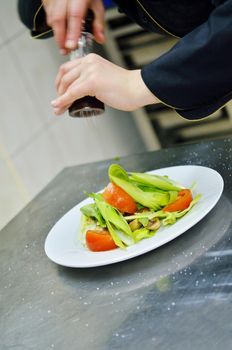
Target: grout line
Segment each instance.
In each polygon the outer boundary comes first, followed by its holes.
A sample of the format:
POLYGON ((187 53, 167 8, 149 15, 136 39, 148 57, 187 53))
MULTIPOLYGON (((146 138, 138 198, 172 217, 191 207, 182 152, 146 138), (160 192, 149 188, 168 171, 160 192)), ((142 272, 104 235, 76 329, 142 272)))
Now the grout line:
POLYGON ((27 201, 31 199, 31 197, 24 184, 22 180, 16 170, 14 165, 3 144, 0 143, 0 156, 3 160, 17 187, 22 197, 25 201, 27 201))

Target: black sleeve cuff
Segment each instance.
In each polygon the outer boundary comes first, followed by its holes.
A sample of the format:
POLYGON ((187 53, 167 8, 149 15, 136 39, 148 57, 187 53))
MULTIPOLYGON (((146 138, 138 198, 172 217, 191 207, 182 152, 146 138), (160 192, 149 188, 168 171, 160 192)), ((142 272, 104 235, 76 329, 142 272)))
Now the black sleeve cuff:
POLYGON ((232 98, 232 92, 227 95, 219 99, 213 103, 192 109, 181 110, 181 109, 176 110, 177 113, 186 119, 191 120, 196 120, 204 118, 209 116, 224 107, 232 98))
MULTIPOLYGON (((186 119, 191 120, 196 120, 204 118, 209 116, 225 106, 232 98, 232 91, 226 95, 214 100, 213 102, 200 105, 195 105, 194 107, 190 108, 183 107, 183 100, 185 100, 185 96, 183 94, 177 95, 175 93, 171 95, 169 90, 168 92, 164 87, 164 90, 160 89, 160 85, 156 83, 156 88, 150 85, 151 79, 151 74, 144 68, 141 72, 142 78, 147 86, 151 91, 160 101, 162 103, 168 107, 174 109, 178 114, 186 119)), ((162 85, 163 87, 163 80, 162 85)))
POLYGON ((44 39, 48 38, 52 36, 53 36, 53 32, 51 28, 47 25, 46 20, 46 16, 41 0, 18 0, 18 11, 20 19, 25 26, 30 30, 31 35, 33 38, 44 39))

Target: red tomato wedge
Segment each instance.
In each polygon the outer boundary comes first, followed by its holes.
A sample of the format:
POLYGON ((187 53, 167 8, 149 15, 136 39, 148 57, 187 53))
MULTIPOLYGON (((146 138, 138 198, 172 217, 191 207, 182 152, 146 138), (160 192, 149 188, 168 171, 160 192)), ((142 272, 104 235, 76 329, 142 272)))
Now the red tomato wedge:
POLYGON ((86 241, 87 245, 90 250, 95 252, 111 250, 117 248, 117 246, 114 242, 110 234, 107 230, 88 230, 86 233, 86 241))
POLYGON ((191 191, 192 190, 186 189, 179 191, 177 199, 172 203, 171 203, 162 209, 164 211, 168 212, 181 211, 188 208, 192 200, 193 200, 191 191))
POLYGON ((103 193, 103 197, 107 203, 111 205, 120 211, 120 212, 125 213, 134 214, 137 210, 137 206, 135 202, 132 197, 121 188, 113 183, 109 183, 107 187, 105 189, 103 193))

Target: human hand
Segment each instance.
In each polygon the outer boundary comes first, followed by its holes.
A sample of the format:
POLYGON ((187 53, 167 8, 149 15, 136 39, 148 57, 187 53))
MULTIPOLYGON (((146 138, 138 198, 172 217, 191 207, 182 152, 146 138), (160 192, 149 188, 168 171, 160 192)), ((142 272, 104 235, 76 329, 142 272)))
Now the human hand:
POLYGON ((66 63, 61 66, 56 79, 56 87, 58 95, 57 99, 51 102, 55 114, 59 115, 64 113, 74 101, 88 95, 90 96, 94 96, 101 101, 114 108, 126 111, 132 111, 148 104, 158 103, 159 101, 146 86, 142 79, 140 70, 127 70, 116 65, 93 53, 82 58, 78 58, 66 63))
POLYGON ((67 54, 71 50, 75 49, 77 45, 78 40, 80 36, 82 23, 88 8, 92 9, 94 13, 93 32, 96 41, 101 44, 105 42, 104 31, 104 8, 102 0, 43 0, 43 4, 46 14, 47 20, 47 24, 53 28, 54 34, 56 40, 60 49, 61 54, 67 54))

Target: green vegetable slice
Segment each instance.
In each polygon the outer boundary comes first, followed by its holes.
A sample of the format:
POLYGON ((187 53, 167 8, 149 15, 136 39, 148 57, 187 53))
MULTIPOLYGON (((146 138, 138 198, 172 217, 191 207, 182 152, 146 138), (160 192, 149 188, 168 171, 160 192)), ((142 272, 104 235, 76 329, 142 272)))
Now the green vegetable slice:
POLYGON ((157 210, 164 206, 168 204, 170 198, 169 193, 153 192, 145 192, 139 188, 134 184, 130 181, 129 176, 123 168, 116 164, 112 164, 109 168, 109 177, 111 181, 120 187, 125 191, 137 202, 144 206, 152 209, 157 210))
POLYGON ((184 188, 183 187, 175 182, 169 179, 168 177, 164 176, 141 173, 132 172, 131 174, 130 172, 130 179, 139 183, 143 185, 145 185, 152 186, 159 189, 167 191, 179 191, 184 188))
POLYGON ((96 204, 96 205, 105 221, 108 229, 116 245, 117 245, 122 248, 125 248, 124 242, 125 243, 129 242, 126 238, 124 241, 124 235, 118 235, 117 230, 119 230, 129 237, 133 240, 132 232, 129 225, 122 215, 122 214, 117 211, 117 210, 107 203, 104 200, 101 194, 97 194, 93 193, 89 195, 89 196, 93 198, 96 204))

